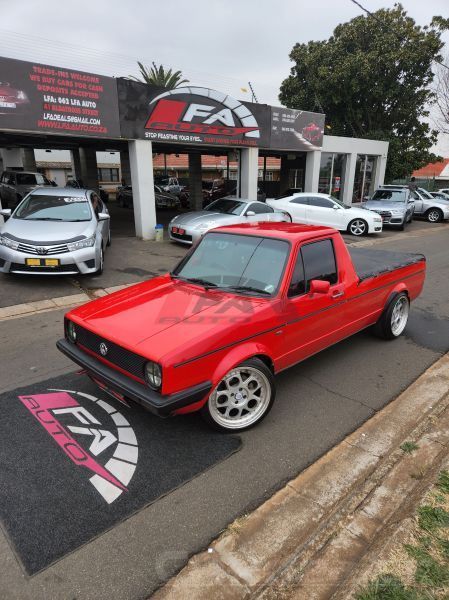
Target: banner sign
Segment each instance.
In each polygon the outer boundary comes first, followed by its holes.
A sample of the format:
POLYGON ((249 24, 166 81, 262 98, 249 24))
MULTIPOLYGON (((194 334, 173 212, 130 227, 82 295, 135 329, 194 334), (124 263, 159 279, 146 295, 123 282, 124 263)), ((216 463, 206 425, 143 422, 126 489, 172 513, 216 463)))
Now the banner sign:
POLYGON ((314 113, 306 111, 301 111, 279 107, 271 107, 271 142, 270 147, 282 150, 290 150, 294 151, 301 150, 305 151, 321 149, 323 142, 325 115, 321 113, 314 113))
POLYGON ((189 86, 168 90, 124 79, 117 79, 122 137, 133 139, 147 139, 151 141, 237 147, 242 146, 258 146, 267 147, 270 139, 270 107, 266 105, 252 104, 237 100, 221 92, 205 88, 189 86))
POLYGON ((119 138, 120 134, 116 80, 109 77, 68 69, 0 57, 0 129, 53 133, 80 136, 108 137, 119 138))

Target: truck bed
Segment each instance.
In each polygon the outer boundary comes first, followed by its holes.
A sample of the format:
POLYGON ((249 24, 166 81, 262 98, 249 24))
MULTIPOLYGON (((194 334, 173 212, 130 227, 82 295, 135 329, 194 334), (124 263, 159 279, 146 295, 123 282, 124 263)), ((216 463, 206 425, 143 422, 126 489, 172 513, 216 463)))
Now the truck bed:
POLYGON ((387 273, 425 260, 424 255, 420 254, 390 251, 367 248, 347 247, 356 272, 361 281, 370 278, 375 277, 383 273, 387 273))

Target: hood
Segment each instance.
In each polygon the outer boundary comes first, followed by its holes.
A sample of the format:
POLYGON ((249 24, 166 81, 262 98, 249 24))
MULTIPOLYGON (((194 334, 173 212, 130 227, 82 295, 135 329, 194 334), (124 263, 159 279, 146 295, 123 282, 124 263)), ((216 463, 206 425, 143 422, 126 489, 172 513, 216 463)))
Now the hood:
POLYGON ((237 337, 242 334, 236 323, 239 319, 249 319, 251 327, 258 327, 256 315, 260 307, 271 307, 271 303, 259 298, 233 295, 217 290, 205 290, 199 286, 178 280, 172 280, 168 274, 136 285, 91 302, 71 311, 68 315, 81 325, 101 336, 135 352, 154 360, 159 360, 169 353, 185 355, 195 351, 195 345, 201 344, 203 348, 208 344, 217 345, 230 329, 237 337))
POLYGON ((236 217, 236 215, 231 215, 218 212, 202 210, 203 211, 197 211, 181 215, 174 221, 174 225, 179 226, 183 225, 186 226, 192 226, 196 224, 204 223, 209 221, 224 222, 228 220, 229 218, 236 217))
POLYGON ((389 211, 394 210, 402 212, 406 212, 407 204, 400 202, 390 202, 386 200, 377 200, 373 201, 369 200, 363 204, 364 207, 374 211, 381 211, 387 210, 389 211))
POLYGON ((95 225, 93 221, 83 222, 43 221, 38 221, 10 218, 1 229, 1 234, 8 234, 17 241, 22 241, 26 243, 44 244, 61 243, 72 241, 76 238, 81 239, 85 237, 90 237, 95 231, 95 225))
POLYGON ((371 216, 376 216, 373 212, 371 208, 371 207, 366 206, 366 208, 352 207, 343 210, 347 211, 347 214, 351 216, 351 217, 360 218, 368 218, 371 216))

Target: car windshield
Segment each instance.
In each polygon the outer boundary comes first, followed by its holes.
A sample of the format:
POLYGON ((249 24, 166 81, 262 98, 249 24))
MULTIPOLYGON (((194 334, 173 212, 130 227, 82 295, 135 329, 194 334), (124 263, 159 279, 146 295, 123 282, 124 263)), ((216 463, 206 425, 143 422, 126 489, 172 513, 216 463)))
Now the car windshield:
POLYGON ((348 209, 352 207, 346 205, 340 200, 330 195, 329 198, 343 208, 348 209))
POLYGON ((31 194, 20 204, 13 216, 18 219, 31 220, 54 221, 63 221, 67 222, 74 221, 91 221, 91 212, 89 203, 85 197, 79 196, 56 196, 36 194, 36 195, 31 194))
POLYGON ((279 286, 289 252, 289 243, 286 241, 262 237, 222 233, 207 233, 194 251, 184 259, 173 272, 172 277, 194 281, 202 285, 233 290, 238 293, 259 294, 265 296, 271 296, 275 294, 279 286))
POLYGON ((241 212, 244 205, 244 203, 238 200, 222 198, 215 201, 208 205, 204 210, 227 214, 240 215, 241 212))
POLYGON ((383 201, 394 202, 405 203, 407 199, 406 190, 399 190, 383 189, 381 190, 377 190, 372 197, 371 200, 376 201, 383 201))

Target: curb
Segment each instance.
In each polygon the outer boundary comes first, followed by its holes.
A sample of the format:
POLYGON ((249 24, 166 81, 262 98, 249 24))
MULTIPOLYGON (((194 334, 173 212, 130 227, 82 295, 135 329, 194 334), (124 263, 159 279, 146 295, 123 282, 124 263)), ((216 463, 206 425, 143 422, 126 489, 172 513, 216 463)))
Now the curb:
POLYGON ((329 593, 322 595, 325 586, 328 591, 366 550, 371 538, 391 515, 393 509, 414 489, 402 483, 398 473, 417 486, 422 482, 409 476, 410 466, 403 459, 404 453, 399 448, 403 441, 420 438, 441 417, 440 440, 429 435, 423 443, 421 463, 425 465, 435 460, 438 453, 447 452, 446 441, 449 445, 449 355, 444 355, 398 397, 335 447, 291 481, 251 514, 236 521, 204 552, 192 557, 186 566, 152 596, 153 600, 213 599, 283 598, 280 580, 293 581, 300 571, 305 580, 293 584, 302 586, 295 598, 330 598, 329 593), (327 555, 324 562, 318 560, 320 553, 327 555))

